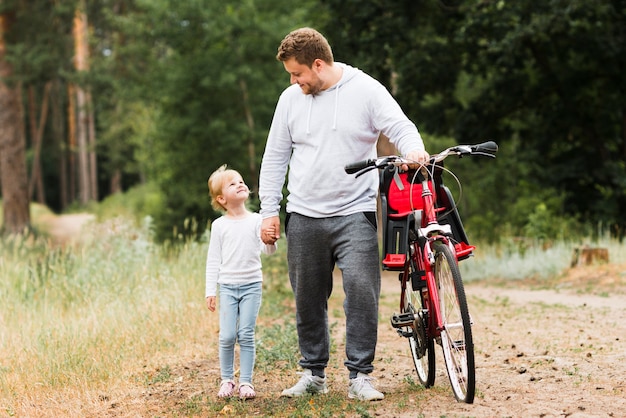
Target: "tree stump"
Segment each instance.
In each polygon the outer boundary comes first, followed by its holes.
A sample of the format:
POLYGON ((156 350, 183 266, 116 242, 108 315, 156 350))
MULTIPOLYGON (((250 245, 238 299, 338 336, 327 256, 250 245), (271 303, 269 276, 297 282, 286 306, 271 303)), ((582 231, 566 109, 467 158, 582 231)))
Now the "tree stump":
POLYGON ((583 265, 590 265, 596 263, 609 263, 609 254, 607 248, 595 248, 586 246, 575 248, 571 264, 571 268, 572 267, 583 265))

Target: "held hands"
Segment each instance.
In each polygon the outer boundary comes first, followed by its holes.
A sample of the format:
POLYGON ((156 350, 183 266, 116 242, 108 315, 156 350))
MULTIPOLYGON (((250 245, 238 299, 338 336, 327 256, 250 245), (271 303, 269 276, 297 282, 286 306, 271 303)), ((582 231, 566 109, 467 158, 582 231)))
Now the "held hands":
POLYGON ((272 217, 263 219, 261 227, 261 237, 262 241, 266 244, 274 244, 280 237, 280 220, 278 216, 272 217))

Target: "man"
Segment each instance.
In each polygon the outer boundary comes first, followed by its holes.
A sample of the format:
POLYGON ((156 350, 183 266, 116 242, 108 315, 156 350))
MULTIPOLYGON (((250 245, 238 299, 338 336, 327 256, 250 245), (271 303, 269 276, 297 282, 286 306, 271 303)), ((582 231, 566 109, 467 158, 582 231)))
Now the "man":
POLYGON ((289 167, 287 214, 285 229, 288 245, 288 264, 290 281, 295 296, 297 329, 302 358, 299 363, 304 372, 296 385, 282 392, 282 396, 293 397, 312 392, 324 393, 328 391, 324 374, 330 356, 327 303, 333 288, 333 270, 335 265, 341 270, 345 295, 344 310, 346 317, 346 366, 349 371, 349 397, 365 400, 381 400, 385 396, 373 387, 369 375, 372 371, 377 339, 378 307, 381 281, 376 226, 376 200, 378 189, 378 177, 375 170, 357 178, 344 172, 343 166, 353 162, 376 157, 376 142, 381 133, 385 134, 404 156, 416 162, 428 161, 428 156, 418 131, 383 85, 362 71, 334 60, 331 48, 324 36, 312 28, 302 28, 289 33, 280 44, 277 56, 290 76, 291 85, 280 96, 272 122, 260 171, 260 194, 263 222, 261 232, 264 243, 271 244, 280 237, 279 209, 286 172, 289 167))

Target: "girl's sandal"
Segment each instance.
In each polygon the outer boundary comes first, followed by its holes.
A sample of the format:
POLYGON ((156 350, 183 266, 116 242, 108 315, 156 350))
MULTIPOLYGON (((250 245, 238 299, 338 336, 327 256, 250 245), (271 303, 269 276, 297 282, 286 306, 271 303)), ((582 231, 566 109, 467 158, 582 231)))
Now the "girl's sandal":
POLYGON ((256 394, 253 386, 249 383, 241 383, 238 390, 239 392, 239 397, 242 399, 251 399, 256 397, 256 394))
POLYGON ((235 387, 235 383, 231 380, 226 380, 221 383, 220 389, 218 393, 218 397, 221 398, 231 397, 234 393, 235 387))

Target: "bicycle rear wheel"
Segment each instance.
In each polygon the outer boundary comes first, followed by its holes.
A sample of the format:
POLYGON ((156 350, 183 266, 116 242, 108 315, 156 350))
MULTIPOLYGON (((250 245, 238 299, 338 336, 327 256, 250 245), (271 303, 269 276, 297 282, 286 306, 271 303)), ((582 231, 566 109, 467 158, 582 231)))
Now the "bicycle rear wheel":
POLYGON ((475 367, 474 350, 469 312, 463 284, 456 257, 447 245, 440 241, 432 243, 435 256, 434 272, 439 294, 439 302, 443 328, 441 332, 441 343, 444 355, 445 364, 453 391, 457 400, 466 403, 473 403, 475 392, 475 367))
MULTIPOLYGON (((408 340, 413 361, 420 383, 425 387, 429 387, 433 385, 435 380, 435 361, 434 342, 428 331, 428 323, 427 312, 424 302, 421 287, 426 284, 408 282, 404 296, 405 300, 403 305, 406 312, 412 313, 416 318, 408 331, 409 335, 408 340)), ((409 277, 412 277, 411 281, 422 280, 414 272, 414 267, 412 262, 409 268, 409 277)))

